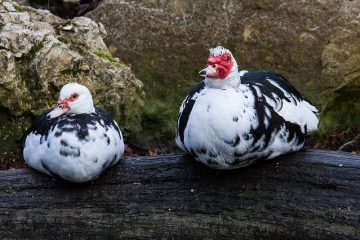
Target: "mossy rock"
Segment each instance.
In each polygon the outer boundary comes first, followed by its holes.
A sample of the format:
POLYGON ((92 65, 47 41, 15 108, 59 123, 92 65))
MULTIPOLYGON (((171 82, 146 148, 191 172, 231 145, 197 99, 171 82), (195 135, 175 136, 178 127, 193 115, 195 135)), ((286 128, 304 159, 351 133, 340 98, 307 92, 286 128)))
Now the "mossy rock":
MULTIPOLYGON (((70 82, 77 82, 87 86, 93 95, 95 105, 104 108, 110 112, 121 128, 125 136, 141 131, 141 111, 144 97, 143 86, 142 82, 135 77, 129 66, 112 57, 102 38, 107 34, 102 25, 84 17, 75 18, 71 20, 63 20, 46 11, 38 10, 27 7, 22 8, 10 1, 6 1, 7 8, 0 9, 0 23, 4 26, 0 28, 0 124, 0 152, 5 153, 11 152, 15 148, 20 148, 20 139, 24 131, 35 117, 48 108, 55 106, 61 87, 70 82)), ((7 155, 0 155, 0 161, 6 161, 7 155)))

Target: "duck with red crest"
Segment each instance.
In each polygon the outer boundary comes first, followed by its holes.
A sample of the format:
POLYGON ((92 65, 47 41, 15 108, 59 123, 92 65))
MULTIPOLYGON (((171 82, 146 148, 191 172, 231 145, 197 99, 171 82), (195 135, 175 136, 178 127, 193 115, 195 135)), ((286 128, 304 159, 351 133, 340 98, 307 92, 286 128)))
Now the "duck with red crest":
POLYGON ((271 159, 277 156, 300 150, 304 144, 307 132, 317 130, 318 125, 317 110, 310 101, 300 93, 282 76, 276 73, 263 71, 239 71, 237 63, 232 54, 228 49, 219 46, 210 50, 206 68, 199 72, 205 79, 189 93, 181 105, 177 123, 176 142, 179 147, 190 154, 197 160, 212 168, 219 169, 234 169, 248 166, 262 160, 271 159))
POLYGON ((124 153, 124 144, 122 134, 117 124, 108 113, 98 108, 94 108, 93 101, 90 91, 84 86, 76 83, 69 83, 62 87, 56 108, 45 111, 40 116, 36 118, 32 125, 23 136, 23 155, 26 162, 29 166, 39 171, 52 176, 56 176, 72 182, 84 182, 92 180, 96 178, 107 168, 116 164, 124 153))

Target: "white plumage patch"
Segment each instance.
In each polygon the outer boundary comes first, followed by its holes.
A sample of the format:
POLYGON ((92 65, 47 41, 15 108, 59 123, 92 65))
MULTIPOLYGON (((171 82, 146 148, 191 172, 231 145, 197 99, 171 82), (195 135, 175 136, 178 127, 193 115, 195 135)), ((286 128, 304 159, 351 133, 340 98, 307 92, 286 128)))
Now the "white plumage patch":
POLYGON ((230 51, 227 49, 221 46, 217 46, 216 48, 213 48, 209 50, 210 55, 215 57, 221 55, 226 54, 224 53, 228 53, 232 55, 230 51))

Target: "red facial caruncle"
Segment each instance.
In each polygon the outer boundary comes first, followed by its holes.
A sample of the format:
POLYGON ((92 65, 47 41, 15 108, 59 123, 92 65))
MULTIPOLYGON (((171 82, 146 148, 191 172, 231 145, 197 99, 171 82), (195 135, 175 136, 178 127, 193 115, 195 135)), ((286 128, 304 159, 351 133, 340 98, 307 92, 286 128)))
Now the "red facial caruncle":
POLYGON ((207 62, 207 66, 211 66, 216 69, 214 70, 216 71, 207 74, 207 77, 211 78, 215 78, 224 79, 229 75, 233 66, 231 54, 229 53, 225 53, 217 56, 212 56, 211 54, 208 58, 207 62))
POLYGON ((64 108, 67 108, 68 110, 69 106, 69 102, 72 102, 78 99, 79 95, 80 94, 74 93, 73 93, 69 98, 59 99, 57 103, 59 107, 60 105, 64 108))

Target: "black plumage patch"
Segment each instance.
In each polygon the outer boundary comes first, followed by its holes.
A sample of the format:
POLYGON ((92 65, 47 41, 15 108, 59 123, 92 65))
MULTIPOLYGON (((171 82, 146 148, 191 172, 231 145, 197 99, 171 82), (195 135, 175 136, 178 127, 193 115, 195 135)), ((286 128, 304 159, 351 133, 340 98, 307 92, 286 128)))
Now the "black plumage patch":
POLYGON ((118 156, 119 155, 115 154, 110 164, 111 165, 113 165, 116 160, 118 156))
POLYGON ((40 144, 44 143, 46 139, 45 136, 41 136, 40 139, 40 144))
POLYGON ((261 139, 265 143, 261 147, 257 146, 253 151, 261 150, 267 147, 270 143, 272 135, 278 133, 282 129, 288 129, 288 135, 287 142, 289 142, 296 137, 298 138, 298 144, 302 144, 305 140, 305 134, 301 130, 300 126, 291 122, 287 121, 281 116, 271 108, 272 118, 270 122, 269 120, 269 124, 266 128, 264 121, 265 115, 265 111, 264 107, 269 104, 263 101, 255 103, 257 111, 259 124, 256 129, 251 129, 250 133, 251 133, 254 139, 253 145, 261 139))
POLYGON ((212 159, 207 159, 207 161, 206 161, 209 166, 217 167, 219 165, 218 162, 212 159))
POLYGON ((274 91, 280 98, 290 102, 292 100, 284 95, 283 91, 266 80, 269 77, 286 90, 289 90, 293 101, 307 100, 285 79, 278 74, 259 71, 246 73, 241 79, 242 83, 247 83, 254 96, 257 101, 255 101, 255 106, 258 124, 256 128, 251 128, 250 133, 253 138, 252 148, 250 152, 260 151, 266 148, 271 143, 272 135, 277 133, 282 129, 288 129, 288 134, 287 141, 289 142, 296 138, 298 139, 297 145, 303 144, 305 140, 305 134, 301 130, 300 126, 291 122, 287 121, 275 111, 271 105, 266 100, 265 96, 266 96, 275 100, 272 94, 274 91), (268 127, 265 123, 266 110, 270 111, 271 115, 271 119, 268 123, 268 127), (258 95, 258 92, 256 88, 260 88, 261 95, 258 95), (262 140, 263 144, 257 144, 260 139, 262 140), (262 84, 257 84, 259 80, 262 84))
POLYGON ((54 136, 58 138, 59 137, 62 135, 62 131, 56 131, 54 135, 54 136))
POLYGON ((110 162, 104 162, 102 166, 103 169, 106 169, 108 167, 110 162))
POLYGON ((77 147, 71 146, 68 142, 63 139, 60 141, 60 145, 62 146, 59 153, 61 153, 59 154, 66 157, 68 156, 75 157, 79 157, 80 155, 80 149, 77 147))
POLYGON ((264 158, 264 156, 258 155, 254 155, 256 156, 252 156, 245 159, 236 159, 232 162, 226 161, 226 163, 232 166, 243 167, 251 165, 263 160, 264 158))
MULTIPOLYGON (((312 105, 311 101, 308 99, 295 89, 288 80, 279 74, 271 72, 263 71, 250 71, 246 73, 241 77, 241 83, 246 84, 252 87, 256 86, 260 91, 264 95, 279 104, 281 104, 280 100, 284 100, 290 103, 292 99, 295 104, 300 101, 305 101, 312 105), (290 94, 286 96, 284 92, 278 87, 272 84, 271 81, 275 82, 279 86, 285 91, 290 94)), ((280 107, 279 111, 281 109, 281 105, 280 107)))
POLYGON ((250 138, 249 134, 243 134, 242 136, 245 141, 249 140, 250 138))
POLYGON ((229 163, 228 160, 226 163, 230 165, 239 165, 241 161, 239 158, 235 158, 233 162, 229 163))
POLYGON ((238 135, 234 138, 236 139, 230 140, 224 140, 225 143, 232 146, 232 147, 236 147, 240 142, 240 136, 238 135))
POLYGON ((65 147, 69 146, 69 145, 66 141, 62 139, 60 142, 61 145, 65 147))
POLYGON ((215 158, 219 155, 218 154, 214 149, 210 149, 208 152, 209 157, 214 158, 215 158))
MULTIPOLYGON (((48 113, 54 109, 50 109, 44 112, 39 116, 35 119, 32 125, 26 132, 23 137, 23 146, 27 135, 31 133, 40 134, 41 136, 40 141, 47 140, 48 134, 52 131, 57 127, 58 129, 53 136, 57 137, 61 137, 64 132, 69 132, 74 133, 80 141, 87 141, 89 134, 89 130, 97 130, 96 123, 108 130, 111 125, 118 133, 120 137, 121 135, 119 129, 108 113, 101 109, 97 108, 94 113, 86 114, 76 114, 66 113, 56 118, 50 119, 47 118, 48 113)), ((63 154, 67 154, 65 151, 63 154)))
POLYGON ((80 154, 80 149, 77 147, 72 146, 68 145, 69 146, 65 146, 61 147, 60 152, 59 151, 60 155, 61 155, 65 157, 69 156, 72 157, 78 157, 82 154, 80 154))
POLYGON ((235 140, 233 145, 231 146, 236 147, 240 142, 240 137, 238 134, 235 140))
POLYGON ((181 137, 180 138, 181 141, 184 145, 184 132, 187 125, 188 120, 193 107, 195 103, 196 99, 192 99, 192 98, 196 93, 200 93, 205 87, 205 84, 203 80, 200 84, 190 91, 189 95, 187 97, 184 102, 184 107, 182 112, 178 114, 177 135, 181 137))

